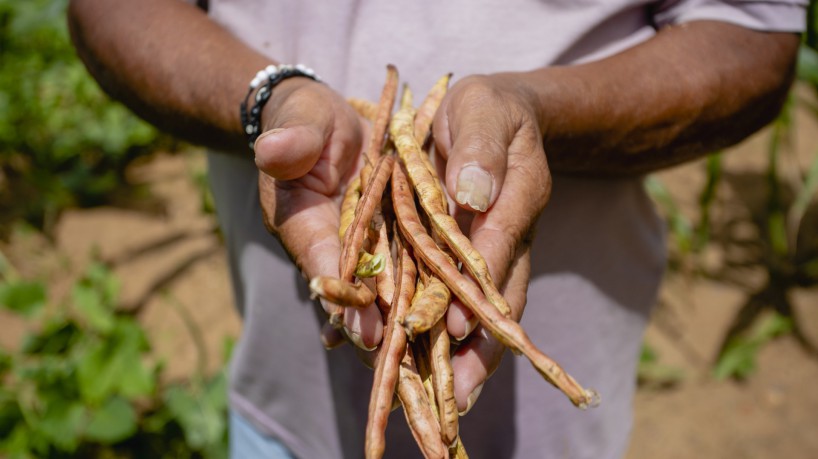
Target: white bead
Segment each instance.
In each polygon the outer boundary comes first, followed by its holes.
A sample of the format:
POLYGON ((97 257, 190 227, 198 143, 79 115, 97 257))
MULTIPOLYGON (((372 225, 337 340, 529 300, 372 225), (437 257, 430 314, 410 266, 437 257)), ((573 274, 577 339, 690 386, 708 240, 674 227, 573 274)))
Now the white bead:
POLYGON ((249 125, 248 124, 245 128, 245 132, 249 135, 253 133, 253 126, 249 125))
POLYGON ((262 80, 257 77, 255 77, 251 82, 250 86, 253 88, 256 88, 260 84, 262 80))
POLYGON ((268 65, 265 69, 269 77, 270 76, 275 75, 277 72, 277 67, 274 65, 268 65))

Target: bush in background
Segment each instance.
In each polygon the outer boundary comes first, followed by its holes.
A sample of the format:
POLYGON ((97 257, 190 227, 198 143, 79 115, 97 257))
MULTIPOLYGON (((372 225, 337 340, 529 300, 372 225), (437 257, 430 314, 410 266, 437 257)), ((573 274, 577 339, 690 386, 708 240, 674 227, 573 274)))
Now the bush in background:
POLYGON ((98 205, 109 201, 114 190, 121 187, 126 166, 138 156, 155 149, 160 137, 158 131, 129 112, 127 108, 109 99, 89 75, 75 53, 70 42, 65 15, 68 0, 0 0, 0 206, 3 210, 0 224, 22 218, 38 227, 49 229, 61 210, 71 206, 98 205))

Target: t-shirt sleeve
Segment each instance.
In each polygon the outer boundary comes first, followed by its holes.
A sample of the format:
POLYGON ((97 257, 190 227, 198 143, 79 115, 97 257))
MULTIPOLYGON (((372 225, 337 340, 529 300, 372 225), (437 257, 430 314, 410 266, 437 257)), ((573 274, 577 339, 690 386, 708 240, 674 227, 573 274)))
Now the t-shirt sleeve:
POLYGON ((653 10, 653 20, 657 28, 697 20, 718 20, 746 27, 755 30, 785 32, 801 32, 805 29, 807 0, 727 0, 723 1, 711 0, 665 0, 657 3, 653 10))

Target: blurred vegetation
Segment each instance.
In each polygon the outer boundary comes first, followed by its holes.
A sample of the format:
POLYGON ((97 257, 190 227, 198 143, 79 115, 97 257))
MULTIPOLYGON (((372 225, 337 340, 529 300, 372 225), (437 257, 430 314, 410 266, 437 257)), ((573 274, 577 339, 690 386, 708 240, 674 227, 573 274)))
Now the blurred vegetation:
MULTIPOLYGON (((0 308, 25 319, 32 331, 15 351, 0 350, 0 456, 11 459, 80 457, 87 458, 140 457, 175 458, 226 458, 227 419, 226 380, 223 372, 207 377, 201 367, 185 384, 162 384, 162 364, 150 361, 150 344, 136 314, 122 310, 117 301, 118 281, 104 265, 94 264, 73 286, 68 297, 53 302, 44 281, 21 278, 0 254, 0 308)), ((70 207, 98 205, 125 200, 136 190, 126 180, 126 169, 132 162, 161 148, 174 148, 174 142, 106 96, 87 72, 70 43, 65 16, 67 0, 0 0, 0 239, 22 220, 48 234, 62 211, 70 207)), ((203 208, 207 209, 206 179, 201 175, 203 208)))
POLYGON ((80 457, 94 459, 129 457, 218 459, 227 457, 227 391, 224 371, 206 378, 201 367, 186 384, 161 385, 162 366, 149 360, 150 347, 145 332, 136 317, 118 308, 117 297, 119 286, 117 279, 102 264, 93 264, 73 286, 68 297, 49 307, 48 290, 42 282, 21 279, 5 259, 0 258, 0 307, 38 324, 24 340, 20 349, 12 353, 0 352, 0 456, 13 459, 80 457))
POLYGON ((769 128, 766 168, 761 175, 754 177, 735 177, 723 169, 721 153, 712 155, 703 163, 706 179, 698 195, 698 214, 692 218, 684 213, 675 199, 658 178, 648 177, 646 187, 668 222, 670 248, 670 270, 685 276, 703 276, 738 285, 748 292, 746 300, 725 332, 720 354, 714 365, 713 376, 719 379, 730 378, 743 379, 751 376, 755 368, 756 355, 766 342, 786 334, 794 336, 808 353, 818 356, 818 348, 806 336, 792 301, 792 292, 799 288, 815 288, 818 284, 818 209, 815 204, 818 191, 818 145, 809 146, 815 150, 806 168, 799 164, 793 140, 795 133, 795 112, 800 109, 818 119, 818 107, 815 103, 818 93, 818 2, 811 1, 808 12, 808 29, 799 52, 796 82, 781 113, 769 128), (762 193, 759 205, 740 193, 731 202, 717 203, 717 193, 727 180, 745 190, 753 189, 762 193), (713 272, 701 260, 708 246, 716 246, 726 254, 742 253, 740 257, 726 255, 725 266, 713 272), (744 208, 750 217, 737 217, 718 226, 711 221, 712 214, 718 205, 744 208), (749 269, 761 269, 765 281, 762 286, 747 284, 741 274, 749 269), (738 237, 735 229, 746 222, 754 229, 752 238, 738 237), (804 87, 811 92, 804 98, 804 87))
POLYGON ((9 223, 21 218, 41 228, 50 229, 60 212, 67 207, 100 205, 128 191, 123 185, 126 167, 137 157, 154 150, 163 139, 153 127, 134 116, 123 106, 110 100, 89 75, 75 54, 69 39, 65 17, 67 0, 0 0, 0 210, 0 238, 4 235, 9 223))

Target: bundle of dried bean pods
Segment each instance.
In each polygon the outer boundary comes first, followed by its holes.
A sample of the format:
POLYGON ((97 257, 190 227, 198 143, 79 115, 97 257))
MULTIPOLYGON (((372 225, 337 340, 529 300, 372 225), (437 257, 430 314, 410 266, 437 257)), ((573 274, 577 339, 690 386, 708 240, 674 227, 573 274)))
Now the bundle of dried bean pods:
POLYGON ((481 324, 514 353, 524 355, 544 378, 565 394, 573 404, 583 409, 599 402, 594 390, 584 389, 554 361, 535 347, 521 326, 510 318, 509 306, 492 280, 485 261, 449 214, 447 201, 439 178, 423 145, 427 144, 433 117, 447 90, 450 75, 446 75, 438 81, 417 110, 413 107, 411 91, 404 85, 399 111, 391 113, 398 90, 398 71, 390 64, 379 104, 352 98, 349 103, 373 125, 360 176, 349 185, 342 202, 340 233, 342 248, 339 279, 319 277, 310 281, 311 291, 331 304, 330 324, 342 327, 344 307, 366 307, 376 302, 384 318, 384 334, 377 353, 366 433, 365 450, 367 458, 381 458, 385 450, 385 429, 395 393, 401 403, 409 426, 424 456, 428 458, 468 457, 458 434, 458 414, 454 394, 454 377, 451 364, 452 344, 446 328, 445 314, 454 295, 478 317, 481 324))

